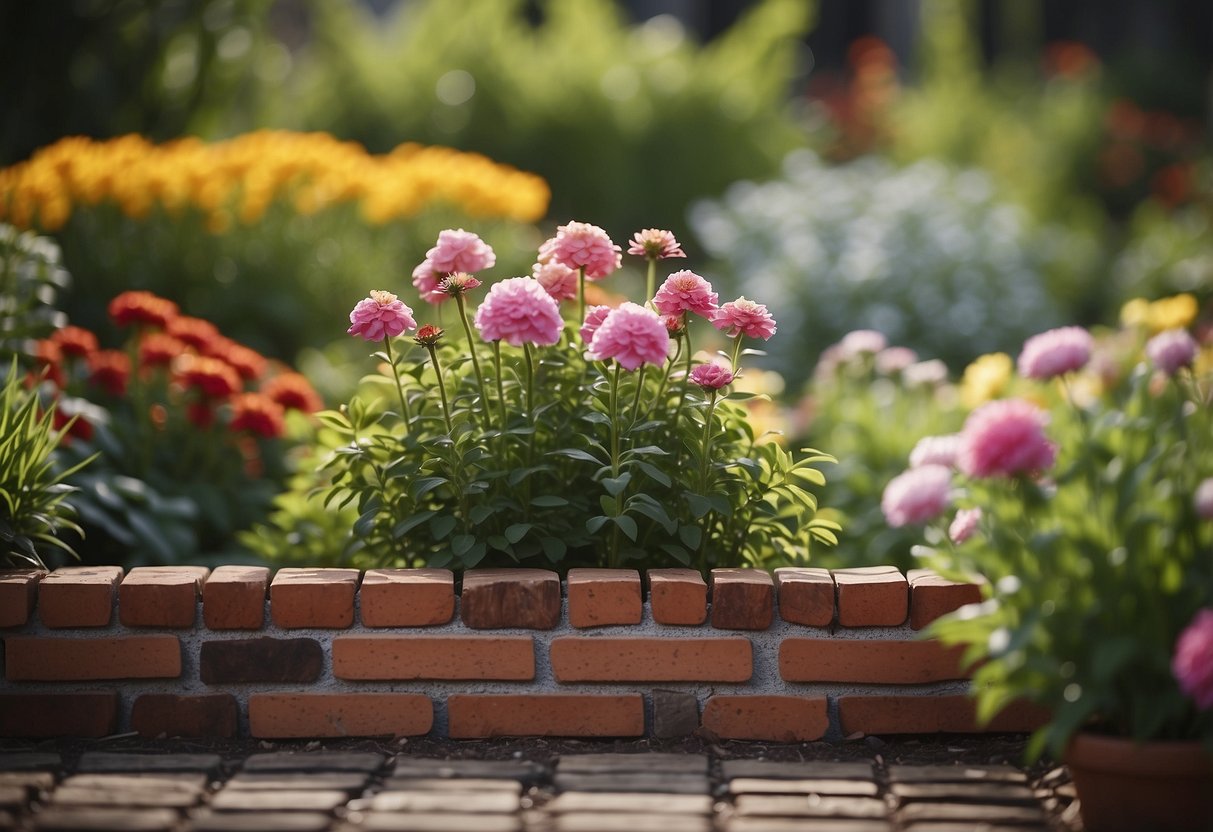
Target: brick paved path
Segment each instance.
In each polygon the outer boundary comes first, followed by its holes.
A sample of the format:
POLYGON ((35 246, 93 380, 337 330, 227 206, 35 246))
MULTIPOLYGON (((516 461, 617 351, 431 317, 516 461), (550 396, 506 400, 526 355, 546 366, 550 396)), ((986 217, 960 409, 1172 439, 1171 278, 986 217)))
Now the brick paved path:
POLYGON ((437 759, 367 751, 265 751, 231 759, 212 753, 84 752, 75 757, 37 750, 0 750, 0 829, 235 832, 239 830, 477 832, 931 832, 1080 830, 1065 769, 1035 776, 1010 765, 886 765, 883 760, 784 762, 762 759, 723 759, 711 753, 584 753, 556 755, 546 760, 437 759))

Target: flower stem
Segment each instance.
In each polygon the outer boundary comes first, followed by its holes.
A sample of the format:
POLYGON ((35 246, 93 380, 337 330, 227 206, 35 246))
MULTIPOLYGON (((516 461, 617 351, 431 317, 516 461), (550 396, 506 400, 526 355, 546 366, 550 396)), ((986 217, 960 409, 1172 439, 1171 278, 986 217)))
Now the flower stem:
POLYGON ((738 372, 738 361, 740 354, 743 337, 739 332, 735 338, 734 344, 730 361, 730 370, 735 376, 738 372))
POLYGON ((411 421, 411 415, 406 398, 402 381, 394 354, 392 349, 391 338, 385 335, 384 339, 385 351, 391 367, 396 384, 396 388, 401 409, 402 418, 405 424, 406 432, 408 432, 411 421))
MULTIPOLYGON (((671 431, 676 437, 679 420, 686 400, 687 394, 690 388, 690 375, 692 367, 693 350, 691 340, 689 324, 683 333, 686 340, 686 364, 685 375, 683 381, 683 387, 671 424, 671 431)), ((681 449, 681 442, 677 445, 681 449)))
POLYGON ((491 427, 489 416, 489 401, 482 371, 477 355, 476 346, 467 314, 463 295, 456 295, 456 302, 458 306, 460 319, 467 338, 474 371, 476 376, 482 399, 482 411, 486 430, 491 427))
MULTIPOLYGON (((612 478, 618 478, 620 473, 619 459, 620 455, 620 433, 618 405, 621 366, 616 360, 611 379, 609 399, 611 438, 611 464, 612 478)), ((618 523, 613 522, 609 555, 608 560, 608 566, 612 568, 616 567, 618 563, 619 535, 620 530, 618 523)), ((614 495, 615 507, 614 516, 619 517, 622 500, 622 493, 614 495)))
POLYGON ((452 422, 450 414, 449 405, 442 372, 438 358, 436 348, 432 345, 428 345, 427 350, 430 356, 437 378, 439 388, 445 423, 448 435, 453 432, 452 422))
POLYGON ((578 270, 578 297, 579 309, 577 322, 579 326, 585 319, 586 306, 585 293, 586 271, 585 266, 580 266, 578 270))
MULTIPOLYGON (((712 441, 712 430, 714 410, 716 404, 718 391, 713 389, 710 394, 702 437, 702 456, 700 461, 699 482, 699 493, 706 497, 708 493, 708 475, 712 441)), ((706 553, 707 530, 713 512, 709 511, 705 516, 698 551, 701 571, 706 572, 707 568, 706 553)))
POLYGON ((646 411, 645 416, 646 420, 652 415, 657 408, 663 406, 663 399, 673 367, 676 365, 681 355, 682 345, 682 341, 680 337, 677 342, 675 355, 667 360, 661 381, 656 395, 651 405, 646 411))
POLYGON ((496 384, 499 402, 500 424, 500 430, 505 433, 507 416, 503 382, 503 376, 501 360, 501 344, 500 340, 493 341, 494 353, 494 362, 496 378, 496 384))
POLYGON ((640 369, 634 395, 632 410, 631 420, 633 427, 637 422, 639 414, 639 409, 641 394, 644 386, 647 364, 643 364, 640 369))
POLYGON ((646 283, 646 305, 653 309, 653 304, 652 304, 656 289, 656 258, 650 257, 648 259, 646 283))

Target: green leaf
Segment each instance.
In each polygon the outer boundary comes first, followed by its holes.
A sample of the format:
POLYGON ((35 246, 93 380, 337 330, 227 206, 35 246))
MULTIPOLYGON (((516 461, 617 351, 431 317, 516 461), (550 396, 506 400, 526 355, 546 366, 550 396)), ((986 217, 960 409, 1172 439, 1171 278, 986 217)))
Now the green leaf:
POLYGON ((393 539, 399 539, 414 528, 434 516, 437 512, 433 510, 429 510, 417 513, 403 519, 394 526, 392 532, 393 539))
POLYGON ((679 538, 688 549, 693 550, 698 550, 701 544, 702 538, 702 530, 699 526, 691 525, 681 525, 678 530, 679 538))
POLYGON ((556 508, 566 506, 570 503, 564 498, 552 495, 546 495, 533 498, 530 505, 541 508, 556 508))
POLYGON ((616 524, 631 541, 636 542, 638 532, 638 528, 634 519, 626 515, 621 515, 612 519, 616 524))
POLYGON ((463 560, 465 555, 471 550, 476 541, 475 536, 468 534, 459 534, 451 538, 451 551, 454 556, 463 560))
POLYGON ((481 504, 473 507, 469 512, 469 518, 474 526, 482 523, 496 512, 496 508, 486 505, 481 504))
POLYGON ((487 548, 485 542, 477 542, 461 559, 465 568, 473 568, 481 562, 487 553, 487 548))
POLYGON ((600 465, 603 464, 600 460, 591 454, 581 449, 568 448, 551 451, 548 455, 556 455, 565 456, 573 459, 595 463, 600 465))
POLYGON ((457 521, 454 516, 448 514, 435 517, 430 526, 433 537, 437 540, 441 540, 449 535, 455 528, 457 521))
POLYGON ((567 546, 563 540, 553 537, 543 537, 540 542, 545 555, 551 563, 557 563, 563 558, 567 550, 567 546))
POLYGON ((699 519, 705 516, 708 512, 712 510, 712 505, 708 498, 692 492, 685 492, 683 496, 694 518, 699 519))
POLYGON ((613 497, 617 497, 627 486, 631 479, 631 473, 625 472, 616 477, 612 478, 611 477, 603 478, 602 483, 606 489, 613 497))
POLYGON ((604 413, 597 411, 590 411, 590 412, 583 414, 580 418, 585 421, 595 424, 610 424, 610 418, 604 413))
POLYGON ((672 485, 672 481, 669 476, 652 464, 644 461, 638 461, 633 463, 650 478, 659 484, 667 488, 672 485))
POLYGON ((789 473, 807 480, 814 485, 823 487, 826 483, 826 478, 824 474, 817 469, 809 467, 793 468, 789 473))
POLYGON ((504 534, 506 538, 511 544, 515 544, 522 540, 532 528, 532 524, 528 523, 517 523, 509 526, 505 529, 504 534))
POLYGON ((437 476, 423 477, 413 481, 410 485, 409 490, 411 496, 416 500, 438 487, 448 482, 448 478, 437 476))
POLYGON ((597 534, 602 528, 612 518, 600 515, 589 518, 585 524, 586 531, 592 534, 597 534))
POLYGON ((670 555, 678 562, 685 566, 691 564, 691 557, 689 552, 675 544, 660 544, 660 549, 670 555))

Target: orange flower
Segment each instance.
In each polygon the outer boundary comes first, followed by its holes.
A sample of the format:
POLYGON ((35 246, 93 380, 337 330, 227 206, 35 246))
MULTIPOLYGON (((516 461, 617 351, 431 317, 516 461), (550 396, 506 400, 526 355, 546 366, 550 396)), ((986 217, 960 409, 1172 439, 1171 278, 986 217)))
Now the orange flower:
POLYGON ((141 367, 169 366, 175 358, 185 352, 186 344, 182 341, 164 332, 154 332, 146 334, 139 342, 139 359, 141 367))
POLYGON ((109 304, 108 313, 115 324, 121 327, 132 325, 163 328, 178 315, 178 308, 175 303, 146 291, 132 290, 116 296, 109 304))
POLYGON ((127 354, 117 350, 102 350, 89 356, 88 362, 90 371, 89 380, 109 394, 115 396, 120 396, 125 394, 130 373, 130 360, 127 354))
POLYGON ((80 358, 86 358, 92 353, 98 350, 98 342, 96 336, 89 330, 76 326, 64 326, 51 335, 50 340, 58 345, 64 356, 80 358))
POLYGON ((291 372, 278 374, 263 385, 260 391, 286 409, 292 409, 307 413, 315 412, 323 407, 323 402, 310 383, 302 374, 291 372))
POLYGON ((241 393, 234 397, 231 402, 233 414, 229 426, 232 431, 249 433, 266 438, 276 438, 282 435, 285 429, 284 412, 283 407, 263 393, 241 393))
POLYGON ((225 362, 217 358, 196 356, 188 353, 181 356, 177 361, 174 368, 176 379, 185 389, 197 389, 203 396, 215 399, 222 399, 237 393, 242 387, 237 371, 225 362))
POLYGON ((210 322, 200 318, 188 316, 180 316, 168 322, 165 329, 167 333, 185 344, 204 354, 208 353, 215 341, 221 337, 218 329, 210 322))

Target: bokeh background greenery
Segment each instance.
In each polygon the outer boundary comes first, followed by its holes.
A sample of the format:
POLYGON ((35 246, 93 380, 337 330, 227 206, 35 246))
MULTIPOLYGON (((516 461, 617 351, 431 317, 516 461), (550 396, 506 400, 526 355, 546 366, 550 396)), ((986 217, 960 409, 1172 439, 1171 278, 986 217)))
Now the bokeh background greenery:
MULTIPOLYGON (((1025 336, 1054 323, 1112 324, 1126 300, 1190 293, 1203 311, 1213 293, 1213 168, 1210 164, 1213 8, 1201 0, 1113 0, 1098 4, 1064 0, 708 0, 686 3, 633 0, 68 0, 0 5, 0 168, 11 171, 69 135, 104 140, 136 133, 157 144, 191 136, 211 145, 262 130, 323 132, 379 158, 408 143, 472 152, 543 178, 551 190, 546 212, 477 217, 466 202, 432 200, 413 213, 371 219, 351 201, 306 213, 288 195, 274 198, 260 214, 217 230, 203 213, 155 208, 136 217, 112 204, 77 204, 61 223, 25 218, 59 247, 55 268, 74 277, 57 283, 55 307, 74 323, 103 329, 105 303, 125 288, 150 289, 215 322, 225 334, 304 370, 332 405, 350 393, 362 371, 357 344, 343 337, 344 312, 371 287, 392 289, 417 306, 408 278, 441 228, 461 226, 480 231, 498 250, 498 276, 528 273, 537 245, 570 218, 595 222, 621 242, 641 227, 670 227, 689 253, 683 264, 709 277, 724 298, 743 294, 771 305, 782 325, 764 365, 781 373, 792 438, 849 457, 839 500, 868 515, 838 557, 888 559, 896 548, 870 513, 886 472, 918 435, 877 418, 887 399, 846 413, 836 391, 811 380, 819 355, 851 329, 872 327, 926 359, 943 359, 954 379, 981 353, 1016 351, 1025 336)), ((630 272, 615 285, 635 295, 641 276, 630 272)), ((954 425, 957 411, 945 402, 937 422, 954 425)))

